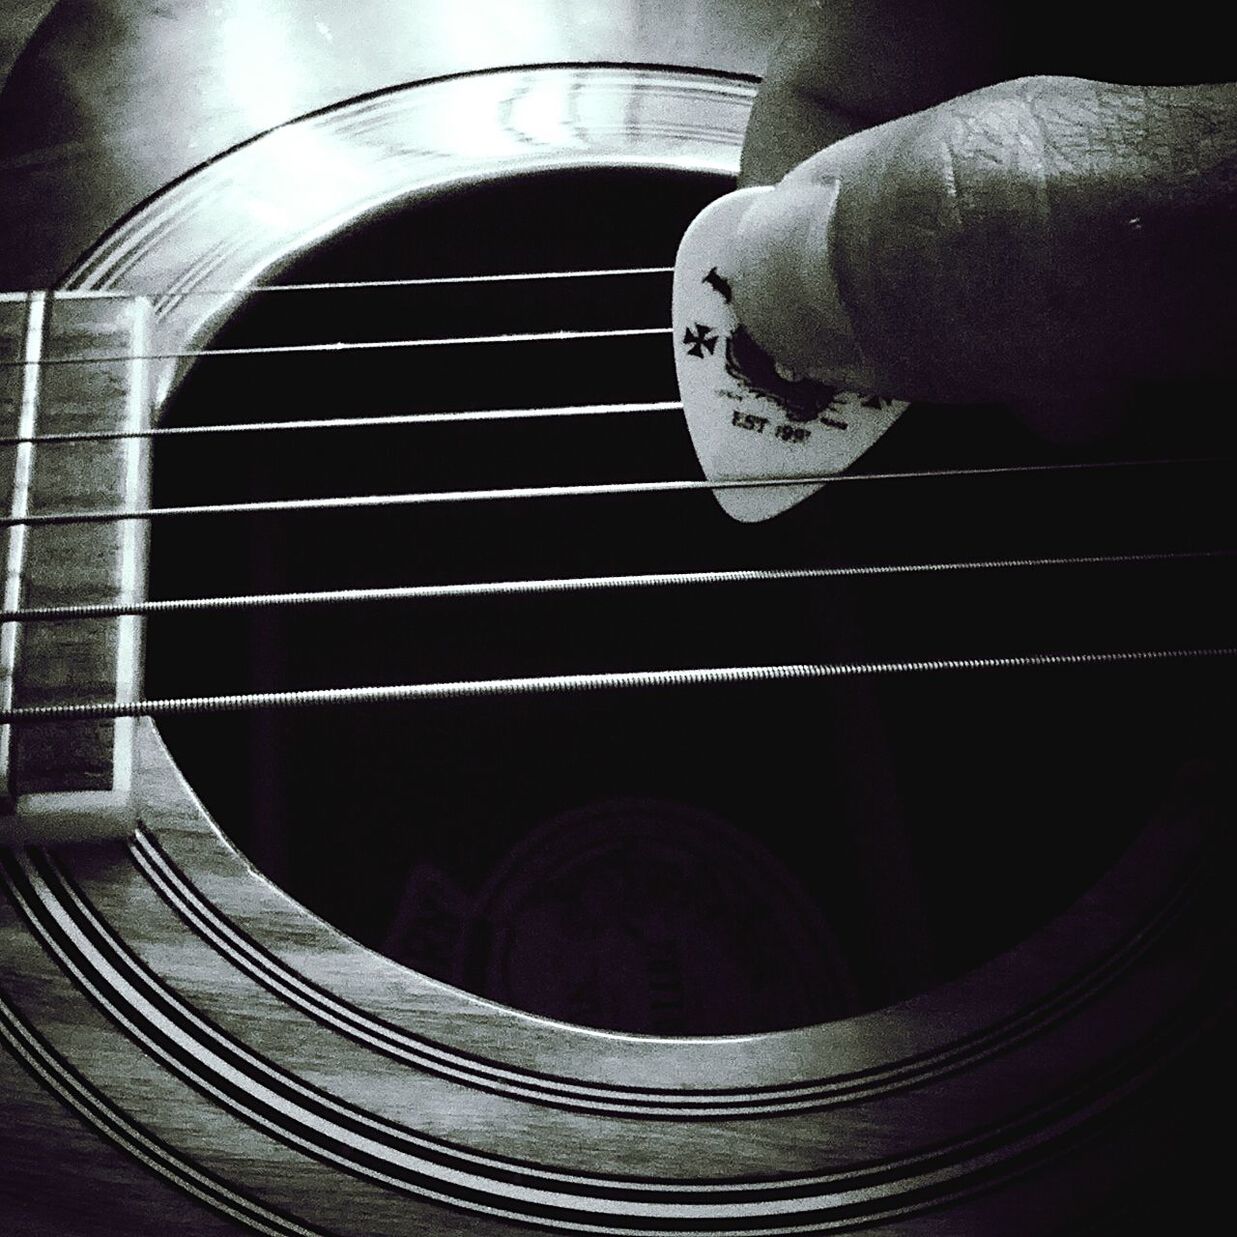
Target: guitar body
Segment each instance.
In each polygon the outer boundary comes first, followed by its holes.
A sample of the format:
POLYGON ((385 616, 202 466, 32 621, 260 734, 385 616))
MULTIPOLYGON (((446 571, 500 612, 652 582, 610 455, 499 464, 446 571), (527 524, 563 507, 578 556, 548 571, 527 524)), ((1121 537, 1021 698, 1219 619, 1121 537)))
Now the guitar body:
MULTIPOLYGON (((1207 1130, 1229 1103, 1231 805, 1208 751, 1178 763, 1129 831, 1134 839, 1078 899, 993 958, 910 996, 846 1017, 745 1034, 632 1034, 529 1013, 402 965, 329 925, 252 866, 209 815, 173 760, 155 719, 132 728, 132 834, 113 840, 4 849, 0 888, 0 1224, 11 1233, 505 1234, 510 1232, 1016 1235, 1198 1231, 1218 1192, 1220 1153, 1207 1130)), ((191 377, 184 353, 206 346, 254 284, 340 230, 404 203, 506 178, 628 167, 722 178, 734 174, 754 85, 785 5, 706 2, 669 15, 659 5, 494 5, 460 37, 456 3, 132 5, 118 0, 64 0, 41 30, 3 95, 6 162, 0 266, 7 285, 146 298, 150 363, 140 380, 153 419, 191 377)), ((884 812, 870 790, 864 819, 876 830, 884 812)))

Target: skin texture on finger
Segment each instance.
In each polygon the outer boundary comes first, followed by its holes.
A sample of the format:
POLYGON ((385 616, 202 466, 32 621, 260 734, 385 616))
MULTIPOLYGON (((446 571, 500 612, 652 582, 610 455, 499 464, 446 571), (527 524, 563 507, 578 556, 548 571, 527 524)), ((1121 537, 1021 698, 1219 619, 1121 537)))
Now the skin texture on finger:
POLYGON ((1005 21, 997 7, 982 0, 943 0, 931 5, 909 4, 904 0, 809 0, 799 6, 773 53, 751 116, 743 152, 740 186, 774 183, 803 160, 847 134, 926 107, 1002 78, 1005 21))
MULTIPOLYGON (((734 291, 739 315, 761 344, 791 365, 828 376, 817 341, 850 326, 875 390, 900 397, 951 401, 1001 399, 1029 402, 1070 389, 1093 390, 1151 378, 1221 373, 1237 345, 1228 301, 1237 271, 1233 240, 1237 206, 1237 92, 1233 86, 1126 88, 1070 78, 1031 78, 1000 84, 853 135, 814 155, 791 172, 788 185, 837 179, 841 186, 825 244, 820 229, 781 227, 781 234, 814 238, 792 255, 772 260, 758 229, 748 229, 740 244, 734 291), (769 275, 790 266, 800 273, 789 288, 769 275), (839 295, 849 322, 830 321, 829 308, 839 295)), ((780 189, 760 203, 765 212, 775 212, 780 189)))

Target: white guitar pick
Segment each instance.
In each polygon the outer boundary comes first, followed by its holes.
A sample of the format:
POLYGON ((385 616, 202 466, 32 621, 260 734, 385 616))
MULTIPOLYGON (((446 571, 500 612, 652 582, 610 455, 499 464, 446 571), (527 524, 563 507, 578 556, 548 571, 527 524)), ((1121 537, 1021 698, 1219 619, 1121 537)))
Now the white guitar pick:
POLYGON ((760 349, 738 322, 732 306, 728 271, 738 222, 764 188, 737 190, 711 203, 690 225, 678 249, 673 284, 672 317, 677 377, 688 428, 704 475, 708 481, 778 480, 784 484, 716 489, 714 493, 723 510, 741 522, 757 522, 781 513, 811 495, 826 482, 817 480, 798 485, 783 483, 798 477, 824 477, 844 470, 885 432, 907 406, 904 402, 838 390, 816 379, 791 373, 760 349))

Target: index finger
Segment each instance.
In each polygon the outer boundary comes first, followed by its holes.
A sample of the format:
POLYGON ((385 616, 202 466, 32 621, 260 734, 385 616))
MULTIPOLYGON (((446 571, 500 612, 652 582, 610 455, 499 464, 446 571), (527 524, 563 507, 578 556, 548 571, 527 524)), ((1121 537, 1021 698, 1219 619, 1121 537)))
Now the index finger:
POLYGON ((805 0, 796 9, 779 44, 775 48, 751 114, 743 150, 740 186, 774 183, 807 157, 853 132, 935 104, 1003 78, 1002 23, 996 7, 982 0, 944 0, 929 6, 902 0, 805 0))

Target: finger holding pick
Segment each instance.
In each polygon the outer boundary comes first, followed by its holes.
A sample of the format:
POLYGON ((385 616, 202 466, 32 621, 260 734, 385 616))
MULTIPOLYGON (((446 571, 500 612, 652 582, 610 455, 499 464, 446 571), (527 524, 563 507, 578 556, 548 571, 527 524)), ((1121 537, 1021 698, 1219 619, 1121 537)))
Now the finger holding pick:
POLYGON ((689 432, 705 478, 711 482, 751 482, 767 480, 776 484, 723 486, 713 491, 724 512, 742 522, 761 522, 790 508, 820 489, 829 475, 843 471, 884 433, 907 406, 904 402, 838 389, 812 377, 790 371, 761 349, 738 321, 733 308, 730 278, 734 235, 744 214, 767 188, 738 189, 712 203, 691 223, 678 249, 673 284, 672 319, 677 379, 689 432))

